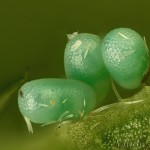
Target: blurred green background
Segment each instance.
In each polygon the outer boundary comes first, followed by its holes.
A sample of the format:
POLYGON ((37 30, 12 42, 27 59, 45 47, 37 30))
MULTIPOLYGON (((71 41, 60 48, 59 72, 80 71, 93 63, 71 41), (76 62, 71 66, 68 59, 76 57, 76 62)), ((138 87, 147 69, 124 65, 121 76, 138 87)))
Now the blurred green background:
MULTIPOLYGON (((65 45, 67 41, 66 35, 78 31, 79 33, 84 32, 97 34, 103 37, 107 32, 114 28, 121 27, 128 27, 133 29, 140 33, 141 35, 146 37, 147 43, 149 47, 150 41, 150 1, 146 0, 128 0, 124 1, 116 0, 94 0, 90 1, 86 0, 78 0, 74 1, 68 0, 54 0, 56 1, 48 0, 28 0, 24 1, 16 0, 6 0, 4 1, 0 1, 0 71, 1 69, 0 78, 0 87, 1 95, 14 83, 20 80, 24 75, 27 69, 29 72, 29 78, 32 79, 50 77, 64 77, 63 56, 65 45)), ((55 143, 55 139, 53 135, 51 126, 42 127, 34 125, 35 131, 33 135, 29 134, 23 119, 18 109, 17 102, 17 89, 9 99, 10 101, 7 106, 0 114, 0 150, 39 150, 62 149, 61 144, 55 143)), ((2 101, 4 97, 0 97, 0 101, 2 101)))

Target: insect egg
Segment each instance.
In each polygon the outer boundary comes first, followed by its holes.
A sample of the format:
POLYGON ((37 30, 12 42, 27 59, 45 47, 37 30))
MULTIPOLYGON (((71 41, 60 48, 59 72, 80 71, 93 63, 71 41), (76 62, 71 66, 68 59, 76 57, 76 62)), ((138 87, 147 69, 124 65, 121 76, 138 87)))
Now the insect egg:
POLYGON ((108 92, 110 82, 109 79, 109 75, 107 70, 103 62, 101 51, 101 40, 99 36, 92 34, 86 33, 82 33, 80 34, 74 34, 69 40, 66 46, 64 56, 64 63, 65 71, 67 78, 79 80, 83 81, 87 83, 94 88, 95 91, 98 98, 98 105, 102 101, 108 92))
POLYGON ((51 78, 53 79, 40 79, 31 81, 24 84, 20 89, 18 95, 18 102, 20 111, 25 118, 27 118, 31 121, 37 123, 45 124, 49 123, 60 122, 67 120, 78 119, 87 114, 95 108, 96 98, 95 94, 92 88, 87 84, 83 82, 74 80, 60 79, 55 79, 51 78))
POLYGON ((104 38, 102 44, 102 54, 104 62, 112 78, 121 86, 127 89, 134 89, 140 86, 142 81, 146 74, 149 68, 149 54, 148 49, 146 45, 146 43, 138 33, 131 29, 127 28, 120 28, 110 31, 104 38))

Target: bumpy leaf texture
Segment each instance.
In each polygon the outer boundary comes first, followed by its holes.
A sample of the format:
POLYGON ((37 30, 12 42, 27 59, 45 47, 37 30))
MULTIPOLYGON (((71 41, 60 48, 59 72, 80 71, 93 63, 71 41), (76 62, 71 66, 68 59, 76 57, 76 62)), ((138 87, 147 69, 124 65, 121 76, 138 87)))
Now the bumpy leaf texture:
POLYGON ((61 138, 67 142, 72 144, 72 149, 81 150, 138 150, 146 150, 150 149, 150 86, 145 86, 142 90, 130 98, 124 100, 120 102, 108 105, 100 108, 92 112, 87 116, 81 119, 80 121, 60 126, 60 132, 62 137, 61 138))

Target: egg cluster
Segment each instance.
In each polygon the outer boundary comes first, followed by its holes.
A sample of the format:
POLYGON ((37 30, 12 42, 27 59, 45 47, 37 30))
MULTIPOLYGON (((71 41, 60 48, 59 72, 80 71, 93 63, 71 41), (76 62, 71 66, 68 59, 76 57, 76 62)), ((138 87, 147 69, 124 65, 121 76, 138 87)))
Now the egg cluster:
POLYGON ((92 34, 85 33, 68 35, 69 40, 66 46, 64 54, 64 62, 65 72, 67 79, 58 79, 54 78, 33 80, 24 84, 20 89, 18 95, 18 102, 20 111, 29 125, 30 121, 37 123, 45 124, 50 123, 61 122, 65 120, 69 120, 78 119, 86 115, 100 105, 108 93, 111 84, 110 83, 111 79, 115 81, 119 85, 127 89, 134 89, 140 86, 142 82, 147 74, 149 69, 149 54, 147 46, 145 40, 136 32, 128 28, 118 28, 110 32, 101 40, 99 36, 92 34))

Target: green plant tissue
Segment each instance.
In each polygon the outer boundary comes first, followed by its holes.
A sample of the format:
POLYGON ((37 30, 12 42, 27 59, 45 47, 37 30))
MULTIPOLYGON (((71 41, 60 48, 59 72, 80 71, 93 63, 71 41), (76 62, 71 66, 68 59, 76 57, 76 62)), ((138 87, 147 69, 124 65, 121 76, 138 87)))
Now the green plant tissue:
POLYGON ((59 131, 61 139, 65 139, 65 142, 72 143, 72 149, 81 150, 119 150, 139 150, 144 149, 142 150, 150 149, 150 92, 150 86, 145 86, 142 90, 133 96, 127 99, 124 99, 120 102, 104 106, 92 112, 87 116, 77 122, 61 125, 59 131))

